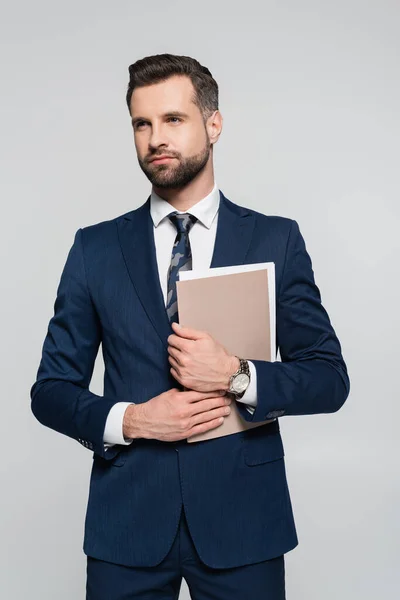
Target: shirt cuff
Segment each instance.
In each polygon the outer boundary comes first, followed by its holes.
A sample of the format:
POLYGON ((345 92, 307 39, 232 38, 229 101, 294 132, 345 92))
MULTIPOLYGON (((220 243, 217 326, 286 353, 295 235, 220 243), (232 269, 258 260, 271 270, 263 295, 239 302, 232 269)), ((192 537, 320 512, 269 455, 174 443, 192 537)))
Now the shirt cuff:
POLYGON ((129 445, 132 443, 133 439, 123 437, 123 421, 125 412, 127 407, 136 403, 128 402, 117 402, 110 410, 107 418, 103 436, 103 440, 105 448, 106 449, 116 444, 129 445))
POLYGON ((250 373, 250 383, 242 397, 236 401, 241 402, 247 405, 246 408, 251 414, 253 414, 257 405, 257 374, 256 369, 254 363, 248 360, 248 362, 250 373))

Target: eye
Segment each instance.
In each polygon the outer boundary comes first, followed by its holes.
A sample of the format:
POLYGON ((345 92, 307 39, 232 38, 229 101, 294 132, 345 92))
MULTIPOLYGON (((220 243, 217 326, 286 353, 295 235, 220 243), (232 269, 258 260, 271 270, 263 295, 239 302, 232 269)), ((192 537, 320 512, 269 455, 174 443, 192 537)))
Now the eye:
MULTIPOLYGON (((140 121, 136 122, 134 129, 136 130, 140 128, 143 125, 147 123, 148 122, 141 120, 143 121, 140 121)), ((178 117, 172 116, 173 117, 168 117, 167 121, 174 120, 181 123, 182 119, 178 117)))
POLYGON ((140 128, 138 127, 145 123, 145 121, 138 121, 135 126, 135 130, 136 129, 140 128))

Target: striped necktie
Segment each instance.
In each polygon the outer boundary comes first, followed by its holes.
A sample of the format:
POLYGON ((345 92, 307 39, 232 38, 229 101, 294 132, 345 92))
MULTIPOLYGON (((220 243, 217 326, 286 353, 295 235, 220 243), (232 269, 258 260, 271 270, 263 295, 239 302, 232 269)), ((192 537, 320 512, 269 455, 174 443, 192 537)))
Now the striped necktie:
POLYGON ((182 270, 192 270, 192 257, 189 236, 189 232, 194 223, 197 221, 197 217, 187 213, 180 214, 175 211, 167 216, 177 229, 177 233, 172 251, 171 261, 168 273, 168 280, 166 310, 170 322, 178 322, 178 313, 176 287, 176 283, 178 280, 178 272, 182 270))

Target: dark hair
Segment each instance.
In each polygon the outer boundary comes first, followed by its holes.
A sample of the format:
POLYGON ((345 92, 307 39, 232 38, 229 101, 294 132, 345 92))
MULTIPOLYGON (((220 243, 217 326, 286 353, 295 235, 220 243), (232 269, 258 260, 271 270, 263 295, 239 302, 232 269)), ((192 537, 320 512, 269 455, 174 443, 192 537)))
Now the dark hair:
POLYGON ((168 54, 159 54, 146 57, 139 60, 129 66, 130 79, 126 96, 126 100, 129 111, 132 94, 135 88, 152 84, 167 80, 170 77, 176 75, 183 75, 189 77, 194 87, 194 95, 192 99, 199 109, 202 114, 204 122, 218 107, 218 85, 212 76, 211 72, 206 67, 201 65, 196 59, 187 56, 183 56, 168 54))

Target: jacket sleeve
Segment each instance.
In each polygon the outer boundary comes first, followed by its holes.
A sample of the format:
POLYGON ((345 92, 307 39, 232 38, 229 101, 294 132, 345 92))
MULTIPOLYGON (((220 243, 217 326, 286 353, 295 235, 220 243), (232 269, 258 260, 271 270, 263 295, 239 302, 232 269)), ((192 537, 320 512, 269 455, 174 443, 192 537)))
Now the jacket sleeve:
POLYGON ((244 419, 250 422, 256 422, 286 415, 305 415, 336 412, 343 405, 350 391, 350 384, 346 366, 342 356, 340 343, 331 325, 328 314, 322 305, 319 290, 315 283, 311 260, 296 221, 292 221, 287 243, 285 261, 276 304, 276 335, 282 361, 271 362, 251 359, 257 370, 257 408, 252 416, 238 403, 237 407, 244 419))
POLYGON ((84 446, 108 460, 112 459, 122 449, 118 445, 106 451, 103 441, 104 428, 109 411, 119 399, 96 395, 88 390, 101 338, 101 330, 100 323, 87 286, 82 245, 82 228, 76 234, 61 276, 54 306, 54 314, 50 321, 42 349, 42 355, 35 382, 30 390, 31 410, 40 423, 76 440, 84 446))

